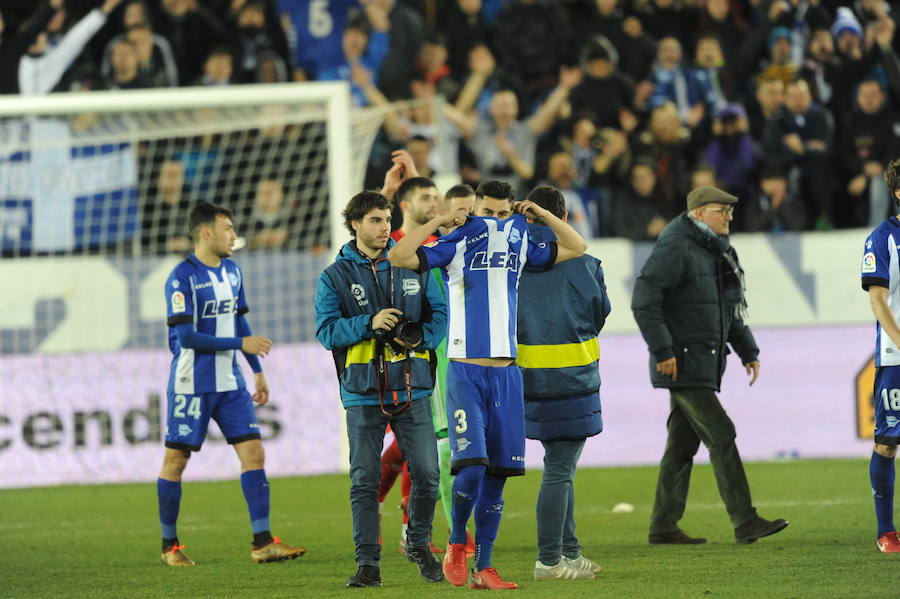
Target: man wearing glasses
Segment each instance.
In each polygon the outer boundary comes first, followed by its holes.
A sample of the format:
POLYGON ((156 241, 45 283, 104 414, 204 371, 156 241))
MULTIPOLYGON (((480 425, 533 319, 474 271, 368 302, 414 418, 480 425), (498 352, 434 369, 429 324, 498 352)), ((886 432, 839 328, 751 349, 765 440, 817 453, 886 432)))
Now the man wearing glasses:
POLYGON ((687 195, 687 211, 674 218, 663 231, 635 284, 631 308, 651 355, 651 381, 654 387, 670 389, 670 409, 667 444, 661 463, 649 533, 649 544, 703 544, 707 539, 688 536, 678 525, 685 508, 693 459, 701 441, 707 446, 720 493, 732 523, 737 543, 746 544, 783 530, 789 523, 782 519, 771 521, 761 518, 752 505, 750 489, 735 442, 735 427, 717 397, 730 345, 740 357, 753 385, 759 374, 758 348, 747 324, 744 274, 728 236, 736 197, 714 187, 700 187, 687 195))

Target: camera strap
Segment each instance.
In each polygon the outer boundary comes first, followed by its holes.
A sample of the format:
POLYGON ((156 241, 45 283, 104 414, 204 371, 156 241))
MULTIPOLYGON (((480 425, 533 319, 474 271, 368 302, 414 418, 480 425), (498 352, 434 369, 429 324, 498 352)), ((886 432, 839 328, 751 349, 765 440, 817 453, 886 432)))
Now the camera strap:
MULTIPOLYGON (((407 401, 405 405, 398 408, 400 402, 395 392, 393 400, 394 412, 388 412, 385 408, 385 397, 388 385, 388 378, 387 361, 385 357, 386 345, 376 340, 376 372, 378 396, 380 409, 386 416, 394 416, 402 414, 411 407, 413 399, 412 386, 412 374, 409 368, 409 364, 412 357, 412 352, 407 352, 407 360, 404 360, 403 372, 404 384, 406 388, 407 401)), ((382 258, 375 260, 369 259, 375 285, 379 293, 383 298, 387 307, 393 307, 394 268, 388 265, 388 290, 386 294, 382 288, 378 276, 378 263, 387 258, 382 258)))

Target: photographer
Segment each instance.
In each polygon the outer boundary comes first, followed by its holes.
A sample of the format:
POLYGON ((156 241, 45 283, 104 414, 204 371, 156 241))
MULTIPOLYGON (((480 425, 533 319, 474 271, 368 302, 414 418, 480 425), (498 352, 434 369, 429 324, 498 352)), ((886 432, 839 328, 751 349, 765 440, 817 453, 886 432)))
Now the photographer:
POLYGON ((380 482, 381 455, 386 425, 391 424, 403 455, 407 457, 413 484, 408 510, 410 519, 407 534, 406 557, 417 565, 424 580, 435 582, 443 580, 442 568, 430 551, 431 524, 438 490, 438 460, 429 398, 434 387, 434 351, 446 333, 447 313, 442 293, 429 273, 419 274, 407 269, 391 267, 386 254, 395 243, 390 238, 391 202, 379 192, 365 191, 353 196, 343 213, 344 222, 354 239, 342 247, 336 261, 321 274, 315 299, 317 338, 323 346, 333 352, 346 416, 350 451, 350 497, 358 572, 347 580, 347 587, 381 586, 378 493, 380 482))

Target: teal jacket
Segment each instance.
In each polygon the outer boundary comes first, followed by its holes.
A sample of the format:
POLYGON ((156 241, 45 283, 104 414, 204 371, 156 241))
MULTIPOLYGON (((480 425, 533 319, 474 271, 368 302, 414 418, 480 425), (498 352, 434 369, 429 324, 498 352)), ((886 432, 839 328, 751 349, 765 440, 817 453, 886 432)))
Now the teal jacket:
POLYGON ((357 250, 354 240, 343 246, 335 262, 320 275, 315 298, 316 318, 316 337, 322 345, 333 353, 344 407, 379 404, 376 371, 376 352, 385 352, 388 380, 385 403, 408 401, 404 373, 410 372, 414 401, 430 396, 434 385, 435 349, 446 335, 447 325, 446 304, 437 283, 428 272, 419 274, 407 269, 392 268, 386 257, 394 242, 389 239, 389 246, 374 262, 357 250), (405 318, 423 324, 423 342, 411 357, 394 354, 375 340, 371 324, 373 315, 388 307, 401 309, 405 318))

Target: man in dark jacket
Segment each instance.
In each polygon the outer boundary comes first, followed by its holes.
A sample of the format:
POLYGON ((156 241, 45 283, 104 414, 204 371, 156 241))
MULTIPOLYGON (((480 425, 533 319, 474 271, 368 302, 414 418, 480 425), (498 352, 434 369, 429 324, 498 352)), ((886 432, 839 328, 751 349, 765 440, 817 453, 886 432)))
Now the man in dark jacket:
POLYGON ((749 486, 735 442, 735 427, 717 398, 730 344, 741 358, 753 385, 759 374, 758 349, 750 329, 744 322, 747 306, 744 294, 744 274, 727 236, 736 197, 714 187, 700 187, 687 195, 687 211, 676 217, 664 230, 635 284, 632 302, 633 313, 650 352, 651 380, 654 387, 669 389, 671 410, 668 420, 668 438, 661 464, 649 533, 650 544, 704 544, 707 539, 690 537, 677 526, 685 508, 693 458, 701 441, 707 446, 720 493, 733 524, 737 543, 750 543, 784 529, 789 523, 782 519, 771 521, 760 518, 752 504, 749 486))
MULTIPOLYGON (((587 438, 601 432, 603 427, 599 392, 600 380, 598 366, 599 352, 598 335, 611 309, 599 259, 586 254, 547 271, 523 273, 519 286, 518 337, 518 363, 523 373, 525 404, 526 437, 540 440, 545 450, 543 474, 537 504, 538 559, 535 564, 534 575, 535 580, 593 578, 601 567, 580 553, 580 544, 575 536, 573 480, 577 463, 587 438)), ((539 186, 525 198, 566 222, 565 200, 559 191, 548 186, 539 186)), ((549 228, 537 223, 529 223, 529 236, 541 242, 556 242, 556 237, 549 228)))

